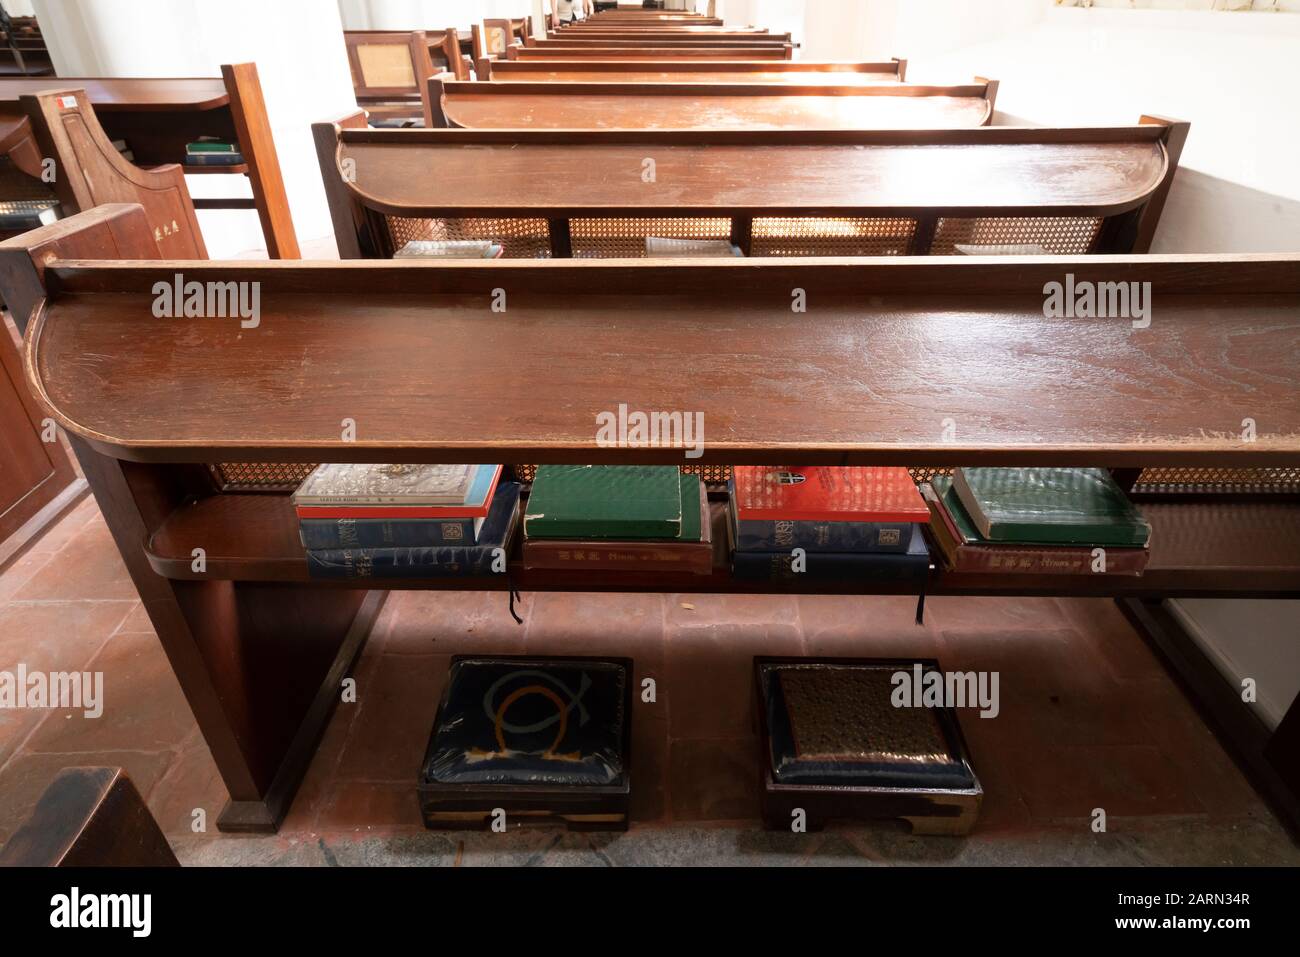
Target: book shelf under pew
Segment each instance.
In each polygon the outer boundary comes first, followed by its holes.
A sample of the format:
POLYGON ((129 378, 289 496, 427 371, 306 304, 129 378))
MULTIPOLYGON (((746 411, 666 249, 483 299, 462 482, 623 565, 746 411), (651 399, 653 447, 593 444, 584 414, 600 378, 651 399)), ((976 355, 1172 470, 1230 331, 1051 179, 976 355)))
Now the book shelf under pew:
MULTIPOLYGON (((1096 466, 1139 480, 1143 469, 1252 469, 1261 490, 1239 496, 1138 499, 1153 528, 1151 562, 1140 579, 935 575, 926 588, 937 594, 994 594, 1289 596, 1300 594, 1300 506, 1292 488, 1300 459, 1300 398, 1293 386, 1300 339, 1300 258, 1293 256, 1074 257, 862 260, 588 261, 505 263, 96 262, 67 260, 59 252, 139 235, 139 207, 104 207, 0 244, 2 291, 26 329, 26 371, 37 400, 67 433, 232 796, 219 825, 227 830, 273 830, 282 818, 380 602, 389 581, 311 582, 287 495, 220 492, 211 463, 404 462, 683 463, 681 447, 602 447, 593 416, 616 405, 703 413, 706 429, 699 465, 768 464, 1096 466), (257 329, 242 328, 239 319, 156 319, 149 289, 180 271, 188 281, 260 282, 262 309, 257 329), (1043 286, 1069 272, 1077 282, 1150 282, 1157 312, 1142 329, 1126 318, 1045 317, 1043 286), (791 289, 806 292, 807 313, 791 310, 791 289), (490 309, 495 289, 509 290, 507 311, 490 309), (1259 417, 1258 434, 1241 434, 1243 417, 1259 417), (345 418, 358 425, 354 442, 338 430, 345 418), (291 695, 270 674, 295 674, 291 695)), ((733 582, 720 564, 696 580, 548 573, 417 583, 400 587, 747 592, 792 589, 733 582)))

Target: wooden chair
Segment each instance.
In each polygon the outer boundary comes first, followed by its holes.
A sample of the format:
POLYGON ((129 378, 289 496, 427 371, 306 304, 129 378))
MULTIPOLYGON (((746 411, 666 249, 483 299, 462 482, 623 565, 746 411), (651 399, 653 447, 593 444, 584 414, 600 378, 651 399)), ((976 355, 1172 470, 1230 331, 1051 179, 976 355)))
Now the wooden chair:
MULTIPOLYGON (((533 591, 636 591, 727 594, 900 592, 898 584, 812 580, 774 583, 735 580, 722 553, 712 575, 577 573, 523 569, 508 555, 511 574, 473 579, 312 581, 289 495, 224 492, 207 464, 227 460, 265 468, 326 461, 681 464, 681 448, 619 449, 599 442, 592 416, 628 394, 661 397, 704 415, 710 432, 698 468, 797 460, 802 464, 907 465, 919 480, 948 465, 1086 465, 1116 469, 1152 526, 1150 561, 1143 576, 932 572, 926 594, 1136 597, 1300 595, 1300 502, 1293 496, 1150 493, 1146 472, 1209 470, 1293 483, 1300 474, 1300 394, 1294 389, 1294 344, 1300 333, 1300 258, 1295 256, 1011 257, 626 262, 90 263, 68 259, 120 232, 143 241, 127 254, 152 252, 140 208, 103 207, 0 244, 0 287, 25 329, 29 384, 44 409, 68 434, 231 797, 218 828, 273 831, 283 819, 382 598, 381 589, 533 591), (261 334, 236 321, 153 318, 150 289, 180 271, 191 281, 261 283, 261 334), (1160 317, 1138 333, 1128 319, 1045 317, 1042 289, 1068 274, 1087 283, 1149 282, 1160 317), (1268 429, 1249 443, 1238 436, 1241 409, 1268 409, 1268 429), (940 437, 941 417, 958 414, 957 440, 940 437), (494 290, 509 289, 509 311, 491 312, 494 290), (791 289, 805 290, 809 311, 791 311, 791 289), (355 437, 340 434, 345 417, 361 425, 355 437), (206 565, 195 571, 195 547, 206 549, 206 565)), ((1274 751, 1279 768, 1295 775, 1300 749, 1274 751)), ((727 506, 716 499, 710 514, 720 541, 727 506)))
POLYGON ((927 129, 976 127, 990 123, 998 82, 978 77, 969 85, 931 86, 897 83, 844 85, 779 83, 594 83, 549 81, 498 83, 468 83, 442 75, 429 79, 429 102, 434 126, 476 129, 665 130, 669 129, 818 130, 927 129))
MULTIPOLYGON (((270 258, 298 258, 299 249, 256 67, 253 63, 222 65, 220 78, 60 78, 53 88, 83 89, 109 142, 124 141, 134 155, 133 163, 146 168, 186 161, 186 144, 205 135, 236 142, 245 162, 232 166, 184 166, 186 174, 248 176, 252 197, 205 198, 191 201, 199 209, 256 209, 270 258)), ((21 115, 20 97, 52 89, 51 81, 26 78, 4 78, 0 80, 0 115, 21 115)))
POLYGON ((0 851, 0 867, 67 867, 180 866, 171 848, 137 789, 123 769, 78 767, 61 770, 42 795, 30 816, 0 851))
MULTIPOLYGON (((430 38, 422 31, 399 32, 379 31, 345 31, 344 36, 357 104, 377 123, 414 123, 418 118, 426 127, 432 123, 425 82, 436 73, 430 51, 430 38)), ((459 55, 449 62, 452 74, 458 73, 459 55)))
POLYGON ((387 258, 413 238, 500 241, 508 258, 641 258, 647 236, 730 240, 753 256, 816 256, 947 255, 1031 246, 1054 255, 1148 251, 1187 136, 1188 124, 1150 116, 1129 127, 1068 129, 993 127, 945 131, 820 132, 696 131, 371 131, 355 114, 336 123, 315 123, 313 131, 341 258, 387 258), (655 186, 640 177, 645 157, 656 158, 655 186))

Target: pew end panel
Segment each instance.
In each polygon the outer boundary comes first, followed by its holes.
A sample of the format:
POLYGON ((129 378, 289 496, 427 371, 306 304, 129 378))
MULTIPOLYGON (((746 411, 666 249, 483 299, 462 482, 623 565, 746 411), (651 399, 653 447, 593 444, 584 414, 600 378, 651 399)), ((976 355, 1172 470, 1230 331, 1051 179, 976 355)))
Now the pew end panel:
POLYGON ((141 203, 149 222, 159 255, 185 259, 205 259, 207 254, 181 166, 175 163, 144 170, 124 159, 105 134, 83 88, 21 96, 20 102, 33 124, 35 135, 46 156, 54 158, 57 164, 53 187, 67 210, 87 210, 104 203, 141 203))
MULTIPOLYGON (((219 829, 229 831, 273 831, 284 816, 338 697, 339 683, 352 666, 387 593, 349 590, 322 596, 302 587, 219 581, 176 583, 152 573, 141 546, 169 513, 222 491, 220 477, 229 467, 214 463, 151 465, 120 460, 71 434, 69 440, 221 773, 231 799, 217 821, 219 829)), ((59 280, 49 272, 50 263, 76 256, 143 262, 161 257, 142 205, 105 205, 0 243, 0 289, 19 313, 39 324, 51 295, 58 295, 59 280)), ((200 261, 173 261, 167 272, 173 277, 201 265, 200 261)), ((165 361, 156 370, 155 383, 169 380, 172 373, 165 361)), ((150 293, 161 272, 142 292, 150 293)))

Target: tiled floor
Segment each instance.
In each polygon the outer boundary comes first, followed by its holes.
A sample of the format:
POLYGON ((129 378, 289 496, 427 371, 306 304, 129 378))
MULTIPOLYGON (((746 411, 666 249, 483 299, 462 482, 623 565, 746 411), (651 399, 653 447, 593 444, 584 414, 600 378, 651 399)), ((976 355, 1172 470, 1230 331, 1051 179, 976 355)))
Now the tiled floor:
POLYGON ((1109 602, 1090 600, 930 599, 924 626, 914 625, 914 602, 901 598, 746 598, 721 596, 525 595, 518 626, 500 594, 403 592, 391 596, 357 666, 358 702, 339 706, 286 823, 277 837, 223 837, 212 825, 227 795, 93 501, 86 500, 0 576, 0 668, 104 671, 106 713, 94 721, 72 712, 0 710, 0 843, 8 839, 58 769, 72 765, 125 766, 185 864, 467 863, 617 864, 634 863, 1300 863, 1298 851, 1147 649, 1109 602), (763 832, 757 825, 755 743, 749 720, 750 657, 756 654, 936 656, 946 668, 1000 671, 1001 716, 989 721, 964 711, 962 721, 986 794, 979 826, 970 838, 915 838, 888 824, 805 835, 763 832), (424 832, 412 788, 450 655, 463 652, 606 653, 634 657, 640 677, 657 678, 658 702, 635 710, 635 822, 628 834, 589 837, 542 830, 497 834, 424 832), (1098 806, 1108 813, 1108 832, 1093 834, 1090 814, 1098 806), (195 833, 196 809, 206 818, 206 832, 195 833))

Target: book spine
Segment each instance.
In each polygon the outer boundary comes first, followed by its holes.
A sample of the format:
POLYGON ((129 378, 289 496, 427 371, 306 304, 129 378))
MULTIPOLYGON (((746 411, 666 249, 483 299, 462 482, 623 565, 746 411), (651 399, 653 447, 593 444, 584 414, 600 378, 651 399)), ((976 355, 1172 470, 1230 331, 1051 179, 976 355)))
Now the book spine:
POLYGON ((1090 575, 1095 574, 1133 576, 1142 574, 1149 560, 1149 550, 1136 548, 1113 548, 1105 550, 1105 572, 1093 571, 1094 560, 1091 548, 1031 548, 1012 546, 977 546, 961 545, 952 550, 944 549, 952 570, 957 572, 1042 575, 1090 575))
POLYGON ((307 551, 310 577, 317 579, 415 579, 483 576, 492 574, 493 547, 459 548, 443 546, 439 547, 328 549, 307 551))
POLYGON ((805 571, 794 571, 794 558, 789 552, 736 552, 733 557, 733 574, 735 578, 747 580, 796 582, 801 580, 921 582, 929 575, 929 555, 887 555, 868 553, 847 554, 843 553, 807 554, 805 571))
POLYGON ((186 165, 197 165, 230 166, 243 164, 244 160, 241 153, 202 153, 198 154, 186 154, 186 165))
POLYGON ((318 520, 361 519, 402 522, 413 520, 453 520, 485 518, 490 506, 472 507, 410 506, 327 506, 301 505, 294 508, 299 520, 318 520))
POLYGON ((896 522, 866 523, 862 522, 760 521, 737 522, 737 549, 745 551, 776 551, 802 548, 808 552, 855 552, 900 553, 906 551, 911 535, 910 523, 896 522))
POLYGON ((1069 546, 1139 548, 1146 546, 1149 538, 1149 527, 1144 524, 1136 526, 1089 526, 1085 528, 1067 524, 1000 521, 992 525, 989 534, 984 535, 991 543, 1032 541, 1041 544, 1069 546))
POLYGON ((523 551, 524 569, 646 572, 682 572, 705 575, 712 573, 713 548, 710 542, 685 546, 642 544, 621 544, 617 547, 606 547, 587 542, 582 548, 563 547, 562 543, 532 541, 525 544, 523 551))
POLYGON ((606 521, 578 522, 563 520, 544 521, 537 519, 526 521, 525 532, 532 539, 586 541, 594 539, 624 540, 629 539, 676 539, 682 531, 680 522, 648 520, 642 521, 606 521))
POLYGON ((461 519, 445 521, 427 520, 410 520, 354 519, 342 518, 338 519, 306 519, 300 521, 299 527, 301 543, 308 549, 334 549, 400 547, 449 545, 459 546, 475 544, 475 519, 461 519))

